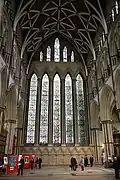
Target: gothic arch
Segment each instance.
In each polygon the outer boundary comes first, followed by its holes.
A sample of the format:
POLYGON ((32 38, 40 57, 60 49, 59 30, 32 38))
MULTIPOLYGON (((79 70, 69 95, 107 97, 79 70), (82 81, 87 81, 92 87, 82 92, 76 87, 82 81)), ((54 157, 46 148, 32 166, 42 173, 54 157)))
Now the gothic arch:
POLYGON ((90 106, 90 110, 91 120, 91 128, 98 128, 99 126, 99 108, 97 103, 94 99, 94 102, 93 100, 90 106))
POLYGON ((116 98, 117 104, 117 108, 120 109, 120 70, 119 68, 116 72, 115 76, 115 80, 116 92, 116 98))
POLYGON ((101 95, 100 98, 100 113, 101 121, 107 120, 111 120, 112 114, 112 110, 114 106, 115 102, 114 95, 112 90, 110 86, 109 85, 105 85, 102 89, 101 95))

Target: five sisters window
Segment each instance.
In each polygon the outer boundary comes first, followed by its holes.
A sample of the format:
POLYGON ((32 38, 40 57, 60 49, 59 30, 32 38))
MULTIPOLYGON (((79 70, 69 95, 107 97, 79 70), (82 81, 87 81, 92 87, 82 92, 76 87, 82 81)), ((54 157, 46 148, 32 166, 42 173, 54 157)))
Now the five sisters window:
MULTIPOLYGON (((40 92, 37 92, 37 76, 34 74, 32 75, 30 85, 29 106, 28 111, 28 115, 27 136, 26 143, 35 143, 35 134, 36 112, 36 107, 37 97, 40 96, 39 99, 41 100, 39 110, 40 114, 39 125, 40 123, 39 132, 39 143, 42 144, 48 144, 49 128, 49 115, 51 116, 52 114, 52 129, 53 135, 52 140, 53 144, 61 144, 61 133, 62 131, 61 126, 63 129, 61 118, 62 120, 61 109, 62 109, 61 104, 64 106, 65 127, 64 128, 66 136, 66 143, 71 144, 69 143, 74 143, 74 123, 73 116, 74 118, 73 109, 73 90, 75 87, 76 91, 76 103, 77 105, 76 110, 77 114, 78 134, 79 143, 84 145, 84 140, 85 136, 84 127, 85 116, 84 101, 83 80, 80 74, 77 75, 76 80, 76 85, 77 86, 73 87, 73 83, 72 76, 69 74, 66 75, 64 81, 64 87, 62 91, 61 86, 61 79, 59 75, 57 73, 54 77, 52 81, 53 88, 53 92, 50 92, 50 89, 49 89, 51 81, 48 76, 45 72, 41 80, 41 85, 40 92), (53 108, 53 112, 49 114, 50 110, 50 104, 52 103, 48 102, 52 99, 53 108), (64 92, 65 101, 61 103, 63 94, 60 94, 64 92)), ((60 53, 59 49, 60 47, 59 40, 58 37, 55 41, 54 49, 55 48, 54 58, 56 62, 60 61, 60 53)), ((65 45, 63 52, 63 59, 65 63, 67 60, 67 48, 65 45)), ((47 51, 47 61, 50 61, 51 54, 51 50, 49 45, 47 51)), ((74 53, 72 50, 71 57, 71 61, 74 62, 74 53)), ((41 61, 43 57, 43 53, 41 51, 40 55, 41 61)))

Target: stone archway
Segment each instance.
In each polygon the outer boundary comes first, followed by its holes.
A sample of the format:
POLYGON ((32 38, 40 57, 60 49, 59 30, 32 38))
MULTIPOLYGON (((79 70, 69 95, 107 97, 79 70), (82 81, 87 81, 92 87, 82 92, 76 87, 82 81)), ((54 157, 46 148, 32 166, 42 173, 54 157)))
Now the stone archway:
POLYGON ((102 126, 104 141, 104 143, 105 151, 106 158, 107 160, 109 156, 113 156, 114 153, 113 148, 113 139, 112 122, 112 111, 115 104, 115 100, 113 92, 110 86, 109 85, 105 85, 102 90, 100 98, 100 115, 102 126))
POLYGON ((9 153, 9 154, 13 153, 13 146, 15 134, 16 123, 17 119, 17 97, 16 99, 17 94, 16 91, 15 86, 12 86, 10 90, 7 94, 6 101, 6 118, 5 123, 6 129, 8 133, 7 132, 6 148, 5 152, 6 154, 9 153))
POLYGON ((116 103, 119 115, 119 119, 120 117, 120 70, 117 70, 115 76, 115 80, 116 94, 116 103))
POLYGON ((96 101, 95 100, 93 101, 92 102, 90 106, 91 122, 91 145, 93 146, 95 159, 96 162, 100 161, 100 157, 101 151, 100 144, 99 135, 100 129, 99 114, 99 107, 96 101))

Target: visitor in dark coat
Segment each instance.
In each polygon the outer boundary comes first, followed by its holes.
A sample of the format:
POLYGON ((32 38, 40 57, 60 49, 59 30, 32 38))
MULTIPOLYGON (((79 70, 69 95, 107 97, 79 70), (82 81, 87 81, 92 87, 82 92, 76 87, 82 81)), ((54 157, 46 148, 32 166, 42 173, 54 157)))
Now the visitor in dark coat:
POLYGON ((42 159, 40 156, 38 160, 39 165, 39 169, 41 169, 42 159))
POLYGON ((32 158, 30 162, 30 166, 32 170, 34 167, 34 159, 32 158))
POLYGON ((115 178, 118 179, 119 179, 119 175, 120 163, 119 165, 120 161, 119 157, 114 157, 113 163, 113 167, 115 171, 115 178))
POLYGON ((71 160, 71 170, 72 170, 76 171, 77 165, 77 163, 76 158, 72 157, 71 160))
POLYGON ((90 163, 91 167, 93 167, 94 159, 92 155, 90 158, 90 163))
POLYGON ((24 158, 22 156, 18 164, 18 174, 17 175, 19 176, 21 172, 21 177, 23 175, 24 163, 24 158))
POLYGON ((84 162, 85 167, 89 166, 88 165, 88 157, 86 156, 85 155, 84 162))

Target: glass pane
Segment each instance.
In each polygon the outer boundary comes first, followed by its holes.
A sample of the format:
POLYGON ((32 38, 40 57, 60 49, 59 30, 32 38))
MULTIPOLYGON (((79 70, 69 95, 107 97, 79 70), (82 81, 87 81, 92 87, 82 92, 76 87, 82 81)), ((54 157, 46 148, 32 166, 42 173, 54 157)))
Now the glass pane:
POLYGON ((119 9, 117 0, 116 2, 116 13, 118 14, 119 9))
POLYGON ((65 79, 65 112, 66 128, 66 143, 72 143, 74 142, 73 133, 73 111, 72 96, 72 81, 70 75, 67 75, 65 79))
POLYGON ((35 126, 36 110, 36 106, 37 90, 37 77, 34 73, 31 79, 30 86, 29 104, 28 117, 27 133, 27 143, 34 143, 35 130, 35 126))
POLYGON ((43 52, 41 50, 40 55, 40 61, 43 61, 43 52))
POLYGON ((45 61, 51 61, 51 49, 49 45, 47 48, 47 60, 45 61))
POLYGON ((63 62, 67 62, 67 47, 65 46, 63 50, 63 62))
POLYGON ((40 124, 40 143, 48 143, 48 109, 49 93, 49 79, 46 73, 43 77, 42 82, 42 87, 41 102, 41 109, 40 124))
POLYGON ((114 22, 115 18, 114 9, 112 9, 112 19, 114 22))
POLYGON ((72 50, 71 57, 71 62, 74 62, 74 52, 72 50))
POLYGON ((61 130, 60 115, 60 79, 57 73, 54 78, 54 84, 53 99, 53 143, 61 143, 61 130))
POLYGON ((54 60, 55 62, 59 62, 60 60, 60 46, 59 39, 57 38, 55 39, 54 50, 54 60))
POLYGON ((85 141, 85 135, 84 128, 85 114, 84 103, 84 99, 83 84, 83 80, 80 74, 79 73, 76 79, 76 85, 77 101, 77 108, 78 124, 78 133, 79 143, 82 145, 84 145, 85 141))

